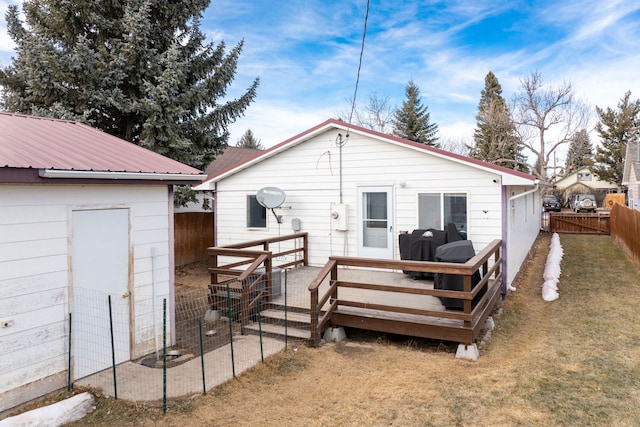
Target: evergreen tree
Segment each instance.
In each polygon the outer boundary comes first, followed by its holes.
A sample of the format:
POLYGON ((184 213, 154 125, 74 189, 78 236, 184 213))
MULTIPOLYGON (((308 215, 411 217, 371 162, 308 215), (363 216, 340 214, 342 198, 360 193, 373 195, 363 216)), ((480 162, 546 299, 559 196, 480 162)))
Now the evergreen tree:
POLYGON ((513 169, 527 171, 526 160, 522 154, 522 148, 518 139, 515 126, 511 118, 509 109, 502 95, 502 88, 496 76, 490 71, 485 78, 485 86, 481 93, 476 119, 477 125, 474 134, 475 147, 471 150, 471 156, 477 159, 513 169))
POLYGON ((595 166, 592 171, 603 180, 620 185, 622 181, 627 144, 640 142, 640 99, 630 100, 632 92, 628 91, 618 104, 618 110, 613 110, 609 107, 605 110, 598 107, 596 109, 600 121, 596 124, 596 130, 600 136, 602 146, 596 147, 595 166))
POLYGON ((181 2, 162 0, 96 0, 92 1, 26 0, 23 4, 25 23, 21 22, 18 6, 10 6, 6 15, 9 34, 17 46, 17 56, 11 65, 0 71, 0 83, 3 87, 0 107, 8 111, 77 120, 202 170, 226 145, 229 137, 228 125, 238 118, 255 98, 258 79, 237 99, 218 102, 233 80, 242 46, 242 42, 226 53, 224 43, 207 43, 199 27, 202 12, 209 4, 209 0, 192 0, 181 2))
POLYGON ((565 173, 569 174, 576 171, 585 166, 591 166, 594 164, 593 157, 593 149, 586 129, 582 129, 575 134, 573 136, 570 140, 565 167, 565 173))
POLYGON ((395 136, 431 146, 437 146, 438 139, 436 135, 438 128, 437 124, 430 122, 430 114, 427 106, 422 105, 420 97, 420 90, 411 79, 405 88, 406 99, 403 103, 402 107, 396 110, 394 116, 394 129, 393 133, 395 136))
POLYGON ((264 150, 264 146, 261 143, 259 139, 256 139, 251 129, 247 129, 247 130, 240 139, 239 138, 236 144, 236 147, 243 148, 253 149, 264 150))

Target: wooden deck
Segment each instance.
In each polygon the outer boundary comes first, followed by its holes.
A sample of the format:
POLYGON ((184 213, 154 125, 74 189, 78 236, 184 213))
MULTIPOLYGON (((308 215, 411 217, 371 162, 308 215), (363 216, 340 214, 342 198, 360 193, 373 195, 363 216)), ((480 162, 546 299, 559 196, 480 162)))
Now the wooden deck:
MULTIPOLYGON (((278 255, 267 251, 247 250, 238 255, 238 251, 244 251, 237 244, 233 250, 226 248, 209 248, 210 256, 245 256, 248 260, 220 266, 217 258, 209 269, 212 274, 211 292, 219 292, 225 284, 216 282, 217 274, 227 274, 239 276, 234 280, 241 313, 240 318, 243 328, 248 327, 260 301, 268 301, 270 307, 284 306, 285 298, 289 309, 298 313, 309 313, 310 324, 308 340, 311 345, 318 345, 323 331, 332 326, 343 326, 411 336, 444 340, 470 344, 475 341, 501 294, 502 285, 500 240, 496 240, 466 263, 403 261, 340 257, 331 257, 323 268, 309 267, 304 259, 298 261, 295 268, 287 269, 281 280, 281 294, 274 295, 272 287, 272 259, 278 255), (432 280, 414 279, 402 271, 413 271, 463 277, 462 290, 435 289, 432 280), (454 298, 462 302, 460 309, 447 309, 441 302, 441 298, 454 298), (260 274, 255 271, 262 265, 270 267, 260 274), (244 270, 236 270, 242 264, 250 265, 244 270), (261 281, 267 284, 259 291, 258 285, 261 281), (472 285, 473 280, 479 280, 476 286, 472 285)), ((307 248, 299 248, 305 253, 307 248)))
MULTIPOLYGON (((409 308, 426 308, 436 310, 445 310, 439 298, 429 295, 420 295, 400 294, 393 292, 352 288, 346 288, 340 293, 341 298, 347 300, 360 301, 366 304, 386 304, 409 308)), ((410 276, 399 271, 377 271, 358 269, 348 269, 344 268, 339 271, 340 280, 351 282, 363 282, 382 285, 389 284, 418 289, 434 289, 433 280, 414 280, 410 276)), ((318 276, 322 268, 306 266, 292 269, 286 271, 287 297, 288 305, 295 308, 310 309, 310 299, 309 286, 318 276)), ((319 293, 324 294, 328 292, 330 285, 330 278, 326 277, 320 284, 319 293)), ((281 294, 273 299, 272 303, 284 304, 285 300, 284 289, 281 294)))

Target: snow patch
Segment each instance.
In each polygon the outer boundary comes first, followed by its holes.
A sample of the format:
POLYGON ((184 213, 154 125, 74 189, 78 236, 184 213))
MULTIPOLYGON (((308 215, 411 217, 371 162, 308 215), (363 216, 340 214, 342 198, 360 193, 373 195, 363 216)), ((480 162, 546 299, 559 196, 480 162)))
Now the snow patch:
POLYGON ((544 282, 542 286, 542 298, 546 301, 553 301, 559 298, 558 289, 558 285, 561 272, 560 264, 563 254, 563 249, 560 243, 560 239, 558 234, 554 233, 551 239, 550 248, 547 258, 543 275, 544 282))

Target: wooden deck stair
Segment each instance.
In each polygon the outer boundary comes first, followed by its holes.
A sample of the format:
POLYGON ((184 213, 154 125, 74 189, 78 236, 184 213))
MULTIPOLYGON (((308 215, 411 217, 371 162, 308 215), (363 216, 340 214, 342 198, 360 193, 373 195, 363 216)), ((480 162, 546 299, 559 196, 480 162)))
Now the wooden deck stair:
POLYGON ((254 322, 244 327, 245 333, 259 334, 261 326, 263 335, 284 340, 287 334, 289 339, 302 340, 310 344, 311 337, 310 328, 311 330, 310 309, 294 308, 288 307, 286 314, 284 305, 275 304, 271 304, 271 308, 261 311, 261 325, 258 322, 257 317, 254 318, 254 322))

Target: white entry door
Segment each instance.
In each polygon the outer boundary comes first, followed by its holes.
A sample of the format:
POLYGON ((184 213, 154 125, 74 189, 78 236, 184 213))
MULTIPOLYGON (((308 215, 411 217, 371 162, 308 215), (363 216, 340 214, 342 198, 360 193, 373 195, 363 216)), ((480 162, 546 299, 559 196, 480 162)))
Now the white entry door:
POLYGON ((393 259, 394 249, 393 237, 394 233, 392 220, 393 220, 393 186, 376 186, 374 187, 358 187, 358 256, 368 258, 393 259))
POLYGON ((111 326, 113 324, 115 357, 116 364, 130 359, 129 261, 129 209, 102 209, 100 210, 78 210, 72 212, 71 266, 72 272, 72 332, 73 378, 78 379, 110 367, 113 361, 112 352, 111 326), (111 296, 111 324, 109 312, 109 296, 111 296))

